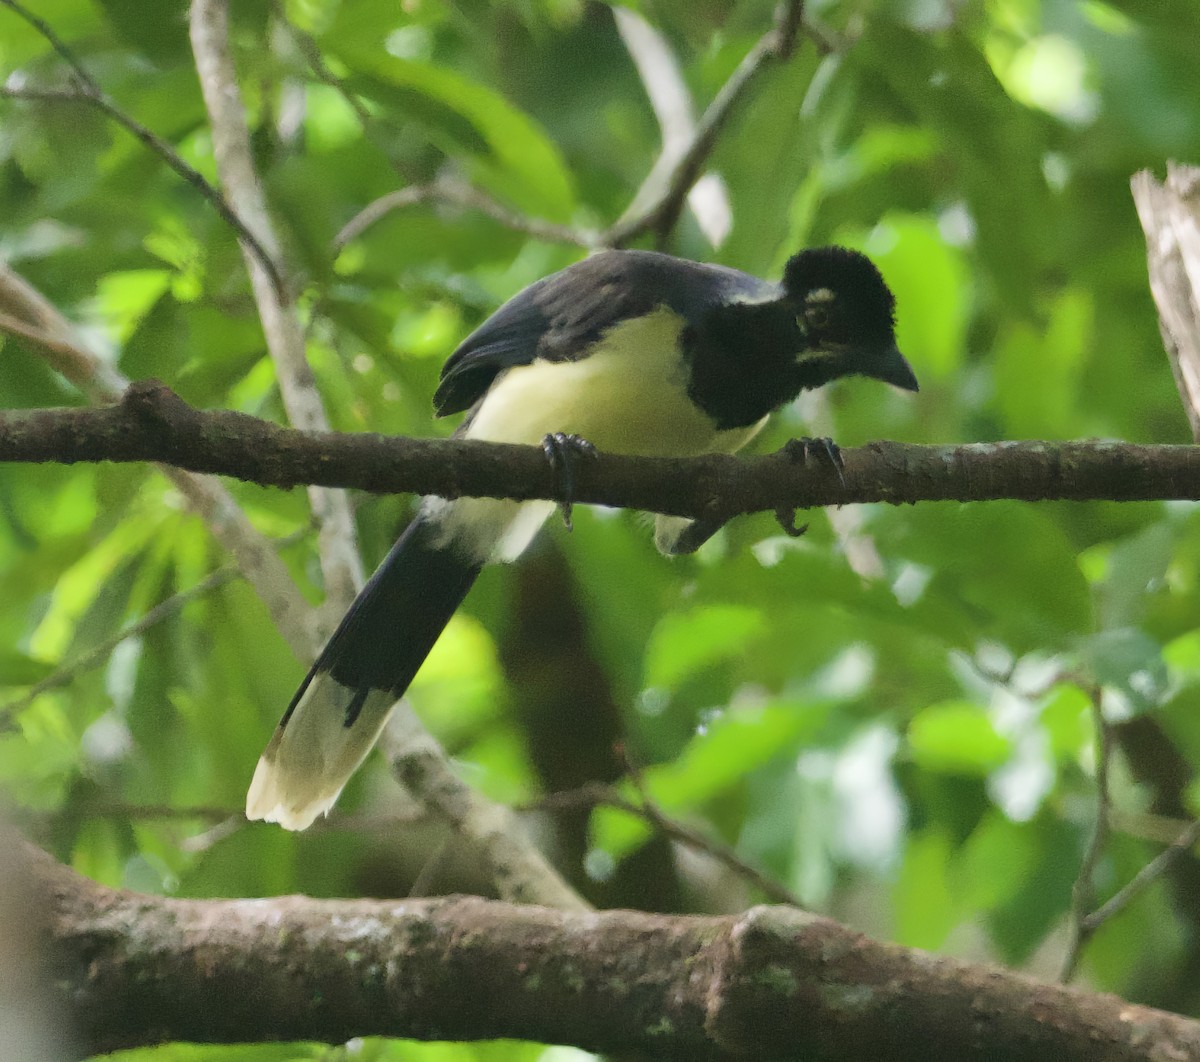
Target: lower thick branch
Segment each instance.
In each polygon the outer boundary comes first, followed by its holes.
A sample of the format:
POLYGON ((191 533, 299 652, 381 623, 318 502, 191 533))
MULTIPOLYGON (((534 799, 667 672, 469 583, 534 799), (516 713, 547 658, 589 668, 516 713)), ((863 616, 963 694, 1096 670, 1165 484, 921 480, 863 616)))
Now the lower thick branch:
POLYGON ((730 1059, 914 1060, 1103 1062, 1200 1057, 1200 1024, 1104 996, 1038 983, 1002 969, 974 966, 869 940, 830 921, 788 908, 758 908, 738 917, 676 917, 629 912, 569 913, 468 898, 392 901, 318 901, 296 896, 269 900, 171 900, 103 889, 34 851, 30 858, 41 896, 50 900, 50 933, 61 1013, 75 1021, 90 1052, 175 1040, 216 1043, 306 1039, 333 1043, 364 1035, 466 1040, 512 1037, 611 1051, 642 1050, 657 1058, 730 1059))

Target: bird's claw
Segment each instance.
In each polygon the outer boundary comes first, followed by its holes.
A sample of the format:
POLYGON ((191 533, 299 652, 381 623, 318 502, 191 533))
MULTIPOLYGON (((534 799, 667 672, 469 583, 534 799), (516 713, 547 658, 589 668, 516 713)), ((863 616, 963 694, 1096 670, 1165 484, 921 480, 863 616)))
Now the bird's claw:
POLYGON ((559 499, 559 509, 567 531, 573 530, 572 517, 575 484, 574 461, 579 457, 596 458, 597 452, 593 444, 578 435, 560 432, 544 435, 541 447, 555 476, 559 499))
POLYGON ((809 529, 809 524, 806 522, 797 526, 795 509, 781 508, 776 510, 775 515, 776 519, 784 533, 790 537, 795 538, 802 537, 809 529))
POLYGON ((829 437, 814 438, 810 437, 801 437, 788 440, 781 449, 788 457, 804 465, 811 456, 826 463, 836 472, 842 488, 846 485, 843 473, 844 463, 840 447, 829 437))

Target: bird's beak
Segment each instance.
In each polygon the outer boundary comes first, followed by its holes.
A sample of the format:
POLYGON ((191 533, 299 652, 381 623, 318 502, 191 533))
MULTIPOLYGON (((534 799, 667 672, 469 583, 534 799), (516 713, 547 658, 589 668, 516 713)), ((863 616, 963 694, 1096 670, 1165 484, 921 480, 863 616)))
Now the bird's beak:
POLYGON ((906 390, 914 392, 919 391, 919 385, 913 369, 897 348, 893 345, 878 354, 872 361, 870 368, 866 370, 867 375, 906 390))

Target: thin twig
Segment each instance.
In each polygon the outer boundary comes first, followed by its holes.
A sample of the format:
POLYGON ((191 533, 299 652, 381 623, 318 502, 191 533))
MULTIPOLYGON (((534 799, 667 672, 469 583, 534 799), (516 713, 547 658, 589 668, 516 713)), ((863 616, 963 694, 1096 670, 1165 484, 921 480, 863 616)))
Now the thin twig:
POLYGON ((1097 927, 1090 924, 1089 913, 1095 901, 1094 874, 1110 837, 1110 820, 1111 798, 1109 779, 1109 769, 1111 752, 1110 731, 1103 709, 1103 692, 1100 686, 1093 684, 1088 690, 1095 735, 1095 774, 1097 807, 1092 833, 1072 889, 1072 933, 1060 976, 1062 982, 1067 983, 1073 978, 1083 949, 1097 927))
POLYGON ((588 783, 576 789, 548 795, 518 807, 522 812, 605 806, 625 812, 642 820, 665 836, 681 843, 695 851, 704 853, 758 889, 771 900, 797 907, 803 906, 796 895, 745 860, 729 845, 709 837, 699 830, 673 819, 659 809, 635 781, 635 788, 639 788, 640 803, 629 800, 616 789, 601 783, 588 783))
MULTIPOLYGON (((244 574, 233 564, 218 569, 189 589, 175 593, 150 609, 138 620, 36 683, 23 695, 0 705, 0 732, 12 727, 13 718, 46 692, 68 685, 81 675, 101 665, 122 642, 143 634, 180 611, 188 604, 205 596, 244 574)), ((303 539, 311 530, 306 527, 278 540, 277 548, 284 549, 303 539)))
POLYGON ((235 566, 230 565, 217 570, 189 589, 175 594, 148 610, 139 620, 105 640, 35 684, 23 695, 0 705, 0 733, 12 727, 15 716, 28 707, 44 693, 70 684, 81 675, 101 665, 121 643, 144 633, 179 611, 190 602, 204 596, 231 581, 240 574, 235 566))
POLYGON ((442 177, 431 183, 410 185, 386 194, 371 202, 342 227, 334 241, 335 248, 340 249, 392 211, 425 202, 439 202, 480 211, 508 229, 550 242, 563 243, 589 249, 604 245, 602 235, 593 230, 575 228, 522 214, 507 207, 478 187, 452 177, 442 177))
POLYGON ((262 244, 220 192, 178 154, 173 146, 123 110, 104 91, 51 26, 16 0, 0 0, 7 7, 33 27, 71 68, 74 88, 69 90, 50 89, 5 88, 2 95, 16 99, 22 98, 47 102, 66 102, 83 103, 99 109, 134 136, 156 154, 178 175, 191 185, 210 203, 225 222, 235 229, 267 274, 273 286, 282 293, 285 288, 280 271, 262 244))
POLYGON ((1189 826, 1188 822, 1169 815, 1154 814, 1149 812, 1129 812, 1114 808, 1110 814, 1110 824, 1114 832, 1139 840, 1165 845, 1172 845, 1189 826))
POLYGON ((421 897, 429 893, 438 874, 444 866, 451 849, 451 836, 446 836, 436 848, 426 859, 408 891, 407 895, 411 897, 421 897))
POLYGON ((1184 829, 1169 847, 1141 869, 1127 884, 1105 903, 1082 919, 1081 927, 1090 935, 1108 920, 1122 912, 1132 901, 1166 873, 1173 863, 1200 843, 1200 819, 1197 819, 1184 829))

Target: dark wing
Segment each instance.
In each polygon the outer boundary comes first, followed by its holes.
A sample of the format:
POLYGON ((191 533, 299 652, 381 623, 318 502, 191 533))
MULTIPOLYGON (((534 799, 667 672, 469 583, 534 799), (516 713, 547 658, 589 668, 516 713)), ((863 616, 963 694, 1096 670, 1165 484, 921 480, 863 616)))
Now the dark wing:
POLYGON ((497 375, 506 369, 536 360, 571 361, 586 357, 597 340, 619 321, 642 316, 664 305, 694 324, 712 305, 733 298, 761 298, 777 293, 777 286, 733 269, 696 263, 651 251, 603 251, 533 284, 513 297, 464 340, 444 365, 433 405, 439 417, 469 408, 483 396, 497 375))

